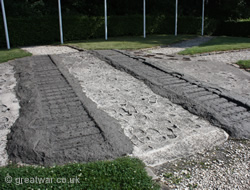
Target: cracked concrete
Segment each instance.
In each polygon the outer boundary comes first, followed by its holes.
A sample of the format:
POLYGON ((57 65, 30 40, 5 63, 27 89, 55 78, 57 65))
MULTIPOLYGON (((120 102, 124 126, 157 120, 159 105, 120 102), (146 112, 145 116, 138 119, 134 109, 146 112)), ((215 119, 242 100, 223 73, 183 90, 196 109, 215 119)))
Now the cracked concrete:
POLYGON ((74 87, 70 85, 57 67, 48 56, 35 56, 16 60, 14 65, 17 73, 16 76, 18 80, 17 89, 17 94, 20 99, 20 116, 12 127, 11 132, 8 136, 7 150, 9 155, 9 159, 15 163, 20 163, 45 165, 62 164, 73 162, 84 162, 116 158, 127 154, 132 151, 132 145, 129 139, 123 133, 120 126, 114 119, 108 118, 104 112, 97 110, 96 105, 86 98, 85 99, 79 98, 75 92, 74 87), (98 113, 98 116, 91 113, 98 113))
MULTIPOLYGON (((205 82, 209 84, 216 85, 227 90, 232 91, 246 97, 250 98, 250 73, 244 70, 237 68, 232 65, 233 64, 240 60, 250 60, 250 50, 243 50, 228 52, 221 52, 216 54, 209 55, 211 54, 189 56, 189 55, 181 56, 183 55, 177 55, 177 53, 185 49, 187 45, 179 44, 176 46, 171 47, 156 49, 141 51, 143 50, 130 51, 131 54, 141 57, 145 58, 147 62, 151 62, 157 66, 160 66, 166 69, 171 69, 182 74, 189 75, 197 79, 197 80, 205 82)), ((190 43, 186 42, 188 45, 190 43)))
POLYGON ((107 50, 100 50, 98 51, 92 51, 93 54, 106 61, 117 69, 124 70, 139 79, 144 81, 155 93, 170 99, 174 103, 181 105, 184 108, 197 115, 201 116, 209 121, 213 124, 226 130, 232 137, 250 139, 249 117, 250 115, 249 108, 250 110, 250 99, 237 94, 222 89, 217 86, 212 86, 186 75, 164 67, 156 66, 155 63, 148 62, 139 57, 133 56, 123 51, 107 50))
POLYGON ((213 126, 206 121, 192 114, 185 110, 180 106, 174 104, 167 99, 155 94, 142 82, 136 79, 124 72, 119 71, 102 61, 85 52, 72 54, 53 56, 53 60, 67 68, 70 74, 74 76, 80 84, 84 93, 97 104, 98 108, 102 109, 114 118, 118 120, 124 130, 125 134, 130 138, 134 145, 133 155, 140 158, 148 165, 153 166, 161 164, 168 160, 172 160, 208 149, 225 141, 228 136, 223 130, 213 126))
POLYGON ((0 166, 4 166, 8 164, 8 155, 6 151, 7 137, 7 135, 10 131, 10 129, 18 117, 19 115, 19 102, 16 96, 14 88, 15 88, 17 82, 15 77, 14 76, 15 72, 13 67, 10 63, 6 63, 0 64, 0 98, 1 96, 0 103, 0 166))

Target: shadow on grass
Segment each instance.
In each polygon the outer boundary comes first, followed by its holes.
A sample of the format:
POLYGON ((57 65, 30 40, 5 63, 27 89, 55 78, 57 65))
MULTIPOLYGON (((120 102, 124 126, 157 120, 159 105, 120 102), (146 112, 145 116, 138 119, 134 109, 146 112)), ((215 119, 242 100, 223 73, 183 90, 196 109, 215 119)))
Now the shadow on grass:
POLYGON ((113 37, 109 38, 106 42, 104 39, 94 39, 90 40, 80 41, 69 42, 68 44, 70 45, 74 45, 84 49, 136 49, 149 48, 157 46, 164 46, 186 40, 194 38, 196 36, 188 35, 182 35, 175 37, 177 36, 169 35, 151 35, 144 38, 139 36, 130 37, 126 36, 122 37, 113 37))
POLYGON ((217 37, 199 46, 202 47, 208 46, 225 45, 236 45, 245 44, 249 43, 249 47, 250 45, 250 38, 236 37, 232 37, 220 36, 222 37, 217 37))

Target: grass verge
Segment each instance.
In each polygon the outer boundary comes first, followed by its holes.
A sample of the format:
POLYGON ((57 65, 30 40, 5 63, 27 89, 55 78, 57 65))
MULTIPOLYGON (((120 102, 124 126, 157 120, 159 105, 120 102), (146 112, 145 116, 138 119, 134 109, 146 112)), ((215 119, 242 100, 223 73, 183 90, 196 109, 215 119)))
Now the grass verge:
POLYGON ((75 189, 112 190, 120 190, 124 189, 128 190, 155 189, 153 190, 159 189, 159 185, 153 182, 151 178, 147 174, 144 168, 144 164, 138 159, 125 157, 127 158, 120 158, 113 161, 101 161, 83 164, 70 164, 62 166, 44 167, 22 166, 24 167, 12 166, 4 167, 0 168, 0 189, 75 189))
POLYGON ((232 37, 217 37, 199 46, 194 46, 196 47, 189 48, 179 53, 180 54, 185 55, 192 54, 190 55, 197 54, 206 53, 210 52, 221 51, 236 50, 241 49, 245 49, 250 48, 250 38, 232 37))
POLYGON ((236 63, 236 64, 240 66, 240 68, 246 69, 250 69, 250 60, 241 60, 236 63))
POLYGON ((137 49, 150 48, 158 46, 164 46, 182 41, 194 38, 196 36, 188 35, 181 35, 177 36, 169 35, 149 35, 151 36, 147 36, 147 38, 132 36, 134 37, 113 37, 109 38, 106 42, 104 39, 94 39, 85 41, 68 43, 68 45, 72 45, 83 49, 94 49, 98 50, 103 49, 137 49))
POLYGON ((32 54, 20 49, 16 48, 10 50, 6 50, 0 49, 0 63, 6 62, 13 59, 20 58, 28 56, 31 56, 32 54))

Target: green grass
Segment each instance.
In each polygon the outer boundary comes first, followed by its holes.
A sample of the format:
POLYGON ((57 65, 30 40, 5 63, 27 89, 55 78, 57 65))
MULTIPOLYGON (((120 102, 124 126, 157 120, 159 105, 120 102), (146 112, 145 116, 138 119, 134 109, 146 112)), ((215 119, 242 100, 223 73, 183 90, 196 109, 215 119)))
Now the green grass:
POLYGON ((153 182, 151 178, 147 174, 144 168, 144 164, 138 159, 125 157, 112 161, 104 161, 82 164, 70 164, 62 166, 46 167, 35 167, 27 166, 23 167, 11 166, 0 168, 0 189, 67 189, 112 190, 126 190, 159 189, 159 185, 153 182), (5 180, 9 180, 12 179, 12 183, 6 183, 5 180))
POLYGON ((225 51, 232 50, 245 49, 250 48, 250 38, 232 37, 216 37, 208 42, 203 44, 199 46, 194 46, 196 47, 189 48, 179 53, 180 54, 184 55, 191 54, 191 55, 217 51, 225 51))
POLYGON ((174 184, 179 184, 182 180, 182 178, 181 177, 177 177, 172 174, 173 173, 165 173, 163 176, 168 180, 170 180, 168 181, 174 184))
POLYGON ((151 48, 157 46, 165 46, 174 43, 193 38, 196 36, 186 35, 173 36, 171 35, 151 35, 146 37, 146 40, 142 37, 116 37, 110 38, 106 41, 103 39, 96 39, 78 42, 74 42, 68 43, 68 45, 72 45, 83 49, 131 49, 136 49, 151 48))
POLYGON ((237 22, 250 22, 250 18, 246 19, 238 19, 237 22))
POLYGON ((15 49, 7 50, 0 49, 0 63, 6 62, 13 59, 20 58, 28 56, 31 56, 32 54, 20 49, 16 48, 15 49))
POLYGON ((236 63, 236 64, 240 66, 240 68, 246 69, 250 69, 250 60, 241 60, 236 63))

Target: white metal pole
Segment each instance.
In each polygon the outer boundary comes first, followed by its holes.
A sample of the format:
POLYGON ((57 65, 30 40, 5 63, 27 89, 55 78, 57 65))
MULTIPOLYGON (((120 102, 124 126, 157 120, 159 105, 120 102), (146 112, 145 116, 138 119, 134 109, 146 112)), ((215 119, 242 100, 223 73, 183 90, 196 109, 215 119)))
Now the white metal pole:
POLYGON ((175 36, 177 36, 177 31, 178 17, 178 0, 176 0, 176 5, 175 18, 175 36))
POLYGON ((104 0, 105 6, 105 40, 109 39, 108 38, 108 34, 107 21, 107 0, 104 0))
POLYGON ((58 6, 59 14, 59 18, 60 32, 60 36, 61 44, 65 43, 63 41, 63 30, 62 21, 61 6, 61 0, 58 0, 58 6))
POLYGON ((143 0, 143 18, 144 26, 143 30, 144 32, 144 38, 146 38, 146 0, 143 0))
POLYGON ((7 22, 5 10, 4 4, 4 0, 1 0, 1 4, 3 17, 5 32, 7 47, 7 49, 10 49, 9 35, 8 32, 7 22))
POLYGON ((202 7, 202 30, 201 34, 203 37, 204 33, 204 19, 205 5, 205 0, 203 0, 202 7))

